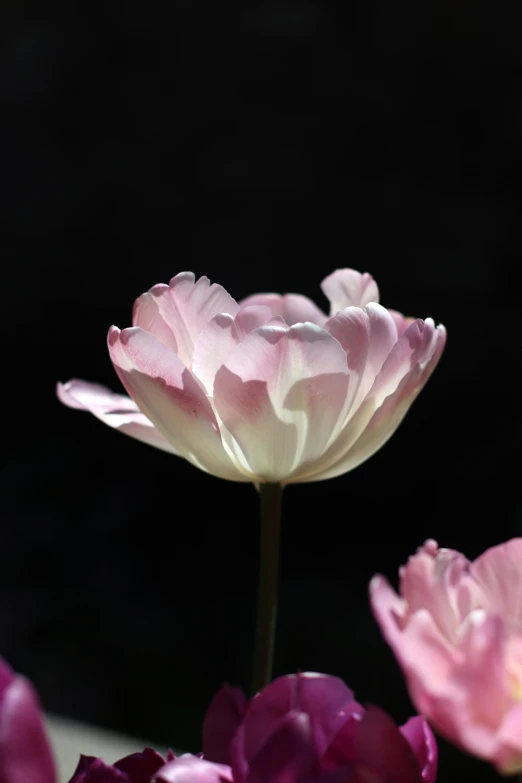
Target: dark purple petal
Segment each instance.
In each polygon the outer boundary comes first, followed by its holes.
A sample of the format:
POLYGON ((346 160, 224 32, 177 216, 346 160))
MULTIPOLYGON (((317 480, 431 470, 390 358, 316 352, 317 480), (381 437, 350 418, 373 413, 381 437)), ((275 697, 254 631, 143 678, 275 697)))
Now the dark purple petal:
POLYGON ((319 760, 313 743, 310 717, 304 712, 290 711, 280 722, 274 730, 266 743, 251 761, 247 779, 248 783, 296 783, 319 772, 319 760))
POLYGON ((358 715, 354 715, 346 720, 331 741, 328 747, 324 753, 321 760, 321 768, 325 771, 340 768, 357 761, 357 735, 362 716, 358 715))
POLYGON ((39 700, 32 686, 24 677, 15 676, 12 682, 4 690, 0 711, 0 783, 55 783, 56 777, 55 765, 41 715, 39 700))
POLYGON ((282 717, 292 710, 307 713, 312 721, 314 742, 316 742, 320 753, 324 751, 328 743, 348 717, 355 712, 362 713, 363 709, 354 701, 352 692, 340 679, 322 674, 305 673, 280 677, 269 685, 250 702, 244 722, 245 730, 245 752, 247 760, 251 759, 264 744, 282 717))
POLYGON ((3 697, 3 695, 6 689, 13 681, 15 676, 11 668, 0 658, 0 704, 3 697))
POLYGON ((438 750, 435 737, 426 720, 421 716, 416 716, 409 719, 404 725, 400 727, 400 731, 406 739, 411 747, 417 759, 424 783, 435 783, 437 773, 438 757, 438 750))
POLYGON ((232 772, 228 766, 207 761, 197 756, 192 756, 187 754, 169 762, 163 767, 159 771, 154 779, 158 783, 233 783, 232 772))
POLYGON ((143 752, 138 752, 125 757, 115 763, 114 767, 126 773, 129 779, 130 783, 150 783, 152 777, 166 762, 158 752, 151 748, 145 748, 143 752))
POLYGON ((233 773, 234 783, 245 783, 248 775, 249 767, 248 763, 246 760, 244 749, 245 741, 245 736, 244 723, 238 729, 231 744, 230 752, 231 758, 231 765, 233 773))
POLYGON ((113 766, 105 763, 102 759, 81 755, 78 765, 69 783, 128 783, 129 780, 127 775, 113 766))
POLYGON ((230 765, 230 749, 233 738, 243 719, 246 711, 247 701, 242 691, 225 683, 218 692, 211 703, 204 719, 202 733, 202 742, 203 754, 208 760, 230 765))
POLYGON ((381 778, 384 783, 423 783, 418 761, 411 747, 391 718, 378 707, 370 706, 358 726, 355 749, 358 767, 381 778))

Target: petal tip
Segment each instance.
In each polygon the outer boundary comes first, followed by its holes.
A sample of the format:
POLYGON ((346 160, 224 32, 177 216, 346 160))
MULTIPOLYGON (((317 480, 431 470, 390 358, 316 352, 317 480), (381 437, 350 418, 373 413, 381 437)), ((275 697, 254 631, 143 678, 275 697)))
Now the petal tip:
POLYGON ((109 347, 113 347, 118 340, 121 333, 120 329, 114 325, 111 325, 108 332, 107 340, 109 347))
POLYGON ((369 584, 369 589, 370 595, 372 595, 383 586, 386 581, 384 577, 380 574, 375 574, 372 578, 369 584))

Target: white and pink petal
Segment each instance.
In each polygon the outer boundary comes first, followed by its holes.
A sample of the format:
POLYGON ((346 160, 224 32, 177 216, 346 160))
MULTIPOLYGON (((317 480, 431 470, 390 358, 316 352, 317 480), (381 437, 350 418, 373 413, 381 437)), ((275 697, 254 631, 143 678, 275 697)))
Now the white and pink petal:
POLYGON ((203 383, 208 395, 213 396, 214 379, 217 371, 226 361, 233 348, 253 330, 269 323, 272 318, 272 312, 267 306, 255 305, 246 307, 239 311, 235 317, 225 313, 218 314, 203 328, 196 342, 193 355, 192 372, 203 383))
POLYGON ((338 342, 323 329, 309 323, 288 327, 269 326, 258 328, 237 345, 216 375, 214 386, 214 404, 231 437, 243 454, 251 470, 263 481, 286 481, 298 469, 300 464, 320 457, 329 441, 336 426, 345 401, 348 385, 348 373, 345 354, 338 342))
POLYGON ((264 294, 255 294, 248 297, 239 303, 242 308, 253 305, 269 306, 273 315, 282 317, 285 323, 289 326, 299 323, 308 322, 323 326, 327 319, 327 317, 314 302, 305 296, 297 294, 285 294, 268 293, 264 294))
POLYGON ((186 367, 191 368, 195 342, 205 325, 215 316, 220 313, 227 313, 233 316, 238 312, 239 306, 223 287, 217 284, 211 284, 207 277, 201 277, 196 282, 193 272, 183 272, 171 279, 169 285, 160 284, 155 286, 136 300, 133 313, 133 325, 151 333, 177 354, 186 367))
POLYGON ((364 308, 371 302, 379 302, 379 292, 376 282, 369 273, 361 273, 352 269, 346 268, 337 270, 325 278, 321 284, 323 292, 330 302, 330 316, 334 315, 347 307, 353 306, 364 308))
POLYGON ((230 458, 223 445, 218 422, 203 387, 175 354, 153 335, 137 327, 122 330, 112 327, 108 336, 108 344, 111 358, 122 383, 140 408, 164 437, 173 444, 179 454, 200 468, 216 476, 237 481, 250 481, 253 477, 244 474, 230 458))
POLYGON ((100 385, 77 379, 73 379, 64 384, 57 383, 57 395, 61 402, 72 408, 88 411, 110 427, 117 429, 123 433, 143 442, 170 453, 178 455, 176 448, 157 430, 149 419, 143 414, 134 401, 129 397, 115 393, 100 385))

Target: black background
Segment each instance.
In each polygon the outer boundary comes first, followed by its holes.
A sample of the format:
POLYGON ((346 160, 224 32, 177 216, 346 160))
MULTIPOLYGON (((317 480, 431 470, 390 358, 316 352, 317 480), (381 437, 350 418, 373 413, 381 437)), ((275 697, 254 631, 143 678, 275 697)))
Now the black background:
MULTIPOLYGON (((473 557, 486 547, 520 533, 519 295, 516 276, 522 243, 522 7, 516 3, 372 1, 338 6, 310 2, 220 3, 184 1, 169 5, 108 2, 104 7, 2 4, 0 57, 0 214, 2 281, 3 446, 0 582, 0 651, 14 666, 34 679, 46 709, 194 751, 199 750, 199 727, 206 706, 223 679, 248 686, 257 564, 257 497, 253 487, 214 479, 182 461, 115 433, 87 414, 65 409, 55 399, 54 382, 78 376, 120 389, 105 348, 109 324, 129 326, 132 303, 141 292, 187 268, 223 284, 236 299, 262 290, 300 291, 326 307, 318 283, 335 268, 348 265, 376 276, 383 304, 417 316, 431 316, 448 327, 448 345, 439 367, 393 439, 363 466, 340 478, 286 489, 276 674, 309 668, 342 676, 361 700, 380 703, 402 722, 412 711, 400 673, 368 610, 367 583, 376 570, 394 579, 399 566, 428 535, 473 557)), ((494 771, 442 744, 441 780, 494 780, 494 771)))

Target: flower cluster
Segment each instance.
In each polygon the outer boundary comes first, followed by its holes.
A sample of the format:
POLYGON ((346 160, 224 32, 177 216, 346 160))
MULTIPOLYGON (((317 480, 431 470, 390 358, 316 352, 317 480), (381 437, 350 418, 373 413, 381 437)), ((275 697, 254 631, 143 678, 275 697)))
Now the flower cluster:
MULTIPOLYGON (((364 708, 355 701, 352 691, 338 678, 316 673, 302 673, 278 678, 248 702, 240 690, 225 685, 212 702, 203 724, 203 752, 197 755, 185 754, 177 757, 170 751, 165 759, 151 747, 110 764, 99 758, 82 756, 69 783, 277 783, 331 783, 338 780, 353 783, 435 783, 437 766, 437 749, 434 737, 424 718, 415 716, 399 729, 387 714, 377 707, 364 708)), ((51 754, 41 727, 41 721, 32 694, 23 697, 25 717, 12 725, 7 737, 0 733, 0 780, 4 783, 54 783, 55 777, 51 754)), ((4 725, 10 707, 4 701, 0 706, 0 725, 4 725)), ((15 688, 20 686, 21 678, 14 678, 15 688)))
MULTIPOLYGON (((185 459, 206 472, 229 480, 255 483, 264 498, 280 485, 331 478, 351 470, 380 448, 394 432, 437 364, 445 344, 445 330, 430 319, 415 320, 380 305, 378 287, 370 275, 343 268, 327 277, 321 285, 331 307, 328 315, 303 295, 256 294, 238 303, 220 286, 181 272, 166 285, 156 285, 135 301, 132 328, 109 330, 109 353, 117 373, 129 396, 118 395, 100 386, 75 379, 58 387, 58 397, 69 407, 87 410, 113 428, 185 459)), ((488 550, 474 562, 430 539, 400 570, 399 594, 381 576, 375 576, 370 585, 370 603, 383 633, 402 667, 413 703, 420 713, 399 728, 379 706, 362 707, 342 680, 324 674, 302 673, 281 677, 263 687, 249 702, 240 690, 224 685, 212 702, 203 724, 202 753, 162 756, 150 747, 111 764, 97 758, 82 756, 70 783, 436 783, 438 749, 427 720, 442 734, 467 751, 492 762, 501 773, 522 772, 522 538, 488 550)), ((0 783, 56 783, 55 767, 32 685, 0 662, 0 783)), ((276 586, 271 579, 266 613, 260 611, 263 681, 268 683, 276 586)), ((277 510, 271 522, 272 534, 279 522, 277 510)), ((275 558, 266 572, 278 572, 275 558)))

